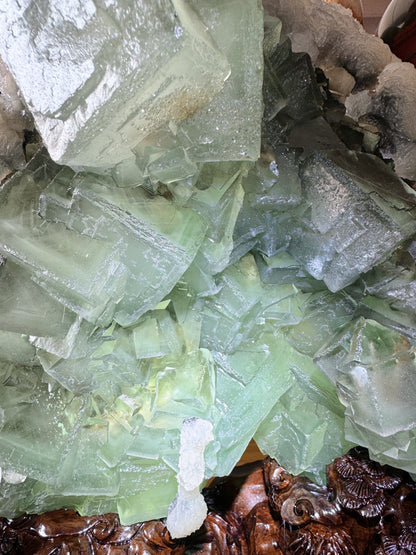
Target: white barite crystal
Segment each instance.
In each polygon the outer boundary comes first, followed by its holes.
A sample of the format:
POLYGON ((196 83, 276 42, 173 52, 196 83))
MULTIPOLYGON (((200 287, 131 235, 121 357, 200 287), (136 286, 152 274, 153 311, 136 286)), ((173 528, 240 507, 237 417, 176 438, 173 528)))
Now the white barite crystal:
POLYGON ((200 528, 207 514, 207 507, 203 497, 199 490, 200 485, 203 481, 205 468, 204 454, 205 446, 214 439, 212 425, 209 421, 197 418, 191 418, 184 421, 181 432, 179 462, 179 472, 177 476, 178 486, 177 496, 170 506, 167 517, 166 524, 172 538, 186 537, 200 528))
POLYGON ((350 95, 346 100, 347 115, 357 120, 381 121, 383 126, 383 133, 387 135, 387 140, 383 141, 380 150, 385 158, 393 158, 395 165, 395 170, 401 177, 412 180, 416 180, 416 70, 412 63, 395 62, 387 65, 378 77, 376 86, 371 91, 365 90, 350 95))
POLYGON ((381 122, 382 139, 380 145, 380 151, 383 157, 393 159, 396 172, 403 178, 416 181, 416 118, 411 116, 416 113, 416 70, 412 64, 401 62, 381 39, 365 32, 362 26, 351 16, 351 12, 339 4, 328 3, 323 0, 264 0, 263 4, 267 13, 282 19, 282 35, 290 37, 294 52, 306 52, 311 56, 313 64, 322 68, 329 79, 330 88, 343 100, 353 89, 358 88, 358 92, 351 93, 346 99, 347 115, 356 120, 375 122, 381 122))
POLYGON ((307 52, 311 57, 314 65, 325 68, 343 67, 355 78, 358 83, 365 83, 375 78, 387 64, 399 59, 392 54, 388 46, 380 39, 365 32, 360 23, 351 17, 351 11, 338 4, 328 3, 322 0, 264 0, 263 4, 267 12, 278 17, 282 22, 282 33, 290 37, 294 52, 307 52))
POLYGON ((217 48, 199 15, 183 0, 86 0, 45 0, 31 1, 5 0, 0 7, 0 54, 14 76, 52 158, 56 161, 75 167, 110 167, 131 156, 131 148, 141 139, 165 123, 181 121, 209 102, 221 89, 230 71, 228 62, 217 48))

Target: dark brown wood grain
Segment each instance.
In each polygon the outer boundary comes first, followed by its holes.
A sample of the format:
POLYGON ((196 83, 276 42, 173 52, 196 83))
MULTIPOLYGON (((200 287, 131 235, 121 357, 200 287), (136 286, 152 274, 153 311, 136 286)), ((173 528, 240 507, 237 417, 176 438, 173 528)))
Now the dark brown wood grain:
POLYGON ((357 448, 327 466, 327 486, 317 485, 304 477, 292 475, 270 458, 236 467, 229 477, 215 479, 203 492, 209 508, 208 516, 200 530, 185 540, 172 541, 162 519, 122 527, 116 514, 82 517, 72 510, 61 510, 38 515, 25 515, 15 519, 0 519, 0 554, 50 555, 65 554, 117 555, 128 554, 151 555, 178 555, 195 552, 200 555, 319 555, 408 555, 416 553, 416 485, 406 473, 370 461, 365 450, 357 448))

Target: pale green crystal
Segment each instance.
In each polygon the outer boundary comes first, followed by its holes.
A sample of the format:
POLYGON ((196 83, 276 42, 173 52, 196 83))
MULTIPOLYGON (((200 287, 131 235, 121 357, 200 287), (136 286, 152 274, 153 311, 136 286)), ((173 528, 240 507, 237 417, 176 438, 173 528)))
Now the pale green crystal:
POLYGON ((33 4, 27 8, 18 2, 10 1, 6 11, 0 12, 0 26, 4 39, 0 41, 0 54, 12 71, 34 118, 45 144, 55 160, 76 167, 84 166, 102 168, 111 167, 131 156, 131 149, 139 140, 166 123, 181 121, 209 102, 221 89, 230 71, 227 59, 218 49, 208 29, 218 10, 217 6, 209 21, 205 22, 191 4, 181 0, 120 0, 112 3, 89 0, 82 4, 73 0, 62 5, 52 0, 43 0, 38 4, 33 4), (15 39, 9 42, 6 37, 12 33, 15 39))
POLYGON ((192 261, 203 239, 206 229, 206 223, 194 211, 176 205, 159 196, 151 198, 142 188, 129 189, 112 187, 107 181, 93 174, 79 174, 69 182, 59 183, 56 178, 45 190, 40 198, 40 213, 46 218, 58 217, 70 229, 90 237, 108 239, 112 240, 119 255, 121 267, 125 269, 124 281, 117 292, 120 299, 114 309, 114 319, 122 325, 131 325, 144 313, 153 307, 169 292, 192 261), (67 210, 58 214, 54 206, 67 204, 67 210))
POLYGON ((241 344, 235 353, 231 355, 226 355, 222 353, 214 353, 217 380, 216 389, 216 402, 215 406, 218 412, 218 416, 214 416, 214 437, 220 448, 216 454, 217 462, 215 471, 221 475, 228 474, 242 455, 251 438, 260 424, 271 410, 275 402, 290 386, 290 373, 285 359, 286 355, 278 338, 271 334, 266 333, 258 335, 255 346, 251 340, 241 344))
POLYGON ((363 277, 368 292, 386 300, 392 308, 399 311, 403 311, 413 316, 416 310, 416 261, 407 253, 399 252, 397 257, 393 257, 373 270, 363 277))
MULTIPOLYGON (((172 164, 166 159, 166 149, 171 149, 175 145, 178 158, 178 171, 176 179, 182 179, 189 161, 200 162, 239 160, 256 160, 260 152, 260 123, 263 109, 261 87, 263 63, 260 39, 263 34, 263 16, 260 4, 257 0, 241 0, 237 2, 225 2, 221 0, 192 0, 191 4, 208 26, 215 42, 230 64, 230 73, 221 92, 215 96, 211 102, 197 111, 194 115, 175 126, 168 125, 136 146, 135 152, 146 161, 144 174, 156 179, 163 166, 167 167, 172 164), (157 174, 151 171, 157 160, 157 174), (188 159, 185 163, 184 149, 188 159)), ((173 180, 173 172, 168 179, 173 180)))
POLYGON ((76 439, 76 430, 81 424, 84 412, 82 399, 76 398, 70 393, 58 387, 53 387, 49 390, 47 382, 43 382, 43 371, 35 367, 27 368, 1 362, 0 366, 1 378, 0 402, 2 409, 2 427, 0 433, 0 465, 4 468, 10 468, 24 475, 29 475, 34 478, 54 484, 60 480, 58 470, 68 454, 72 441, 76 439))
MULTIPOLYGON (((416 424, 416 411, 414 402, 416 391, 414 347, 400 334, 372 320, 359 319, 354 326, 349 326, 335 344, 317 354, 317 363, 337 387, 340 400, 346 408, 346 437, 367 447, 382 463, 392 460, 384 457, 383 452, 386 448, 388 458, 391 451, 385 447, 386 443, 402 450, 403 454, 414 449, 414 431, 416 424)), ((415 472, 416 466, 408 461, 404 455, 402 462, 403 468, 415 472)))
POLYGON ((292 284, 273 286, 263 284, 260 280, 255 262, 251 255, 247 255, 238 262, 226 269, 217 279, 219 290, 217 294, 207 298, 202 311, 201 344, 205 347, 227 353, 232 353, 237 349, 240 343, 248 338, 253 331, 261 329, 261 318, 273 318, 273 311, 281 312, 280 317, 285 320, 285 325, 289 322, 284 318, 285 313, 292 315, 291 307, 285 303, 286 299, 296 296, 297 290, 292 284))
POLYGON ((233 249, 233 234, 237 218, 243 202, 244 192, 242 185, 242 181, 248 170, 248 164, 228 164, 221 164, 223 175, 219 173, 217 163, 214 170, 213 164, 205 164, 202 169, 197 182, 202 189, 195 192, 187 204, 206 218, 208 225, 208 229, 203 243, 196 257, 195 262, 201 271, 210 274, 216 274, 222 271, 229 264, 231 253, 233 249))
POLYGON ((341 329, 353 319, 356 303, 350 296, 344 293, 334 294, 327 291, 313 294, 307 297, 302 307, 303 313, 303 317, 297 325, 288 330, 287 335, 288 341, 299 351, 309 356, 313 357, 320 348, 328 344, 332 344, 335 336, 339 333, 339 329, 341 329))
POLYGON ((262 157, 251 170, 243 182, 245 194, 243 206, 236 223, 234 234, 234 251, 231 259, 237 259, 253 248, 257 249, 269 256, 273 256, 286 247, 288 239, 280 229, 280 220, 285 218, 284 212, 301 203, 301 183, 294 153, 286 148, 282 152, 262 157))
POLYGON ((192 140, 193 145, 189 149, 189 156, 198 161, 245 160, 256 160, 260 151, 260 123, 263 109, 261 87, 263 64, 261 46, 263 31, 263 15, 259 1, 253 0, 243 0, 239 2, 216 1, 217 12, 214 17, 212 0, 194 0, 193 4, 204 21, 212 21, 210 27, 214 40, 230 64, 231 72, 222 90, 208 105, 197 112, 195 116, 184 122, 183 130, 192 140))
POLYGON ((274 458, 291 473, 304 473, 321 482, 325 482, 325 467, 341 452, 353 446, 343 439, 344 413, 343 408, 337 397, 335 388, 313 363, 312 359, 297 352, 281 339, 282 348, 278 355, 279 366, 287 365, 290 378, 290 386, 277 402, 258 428, 254 437, 260 449, 274 458))
POLYGON ((162 462, 155 462, 144 460, 136 459, 137 471, 132 471, 128 465, 120 467, 121 485, 124 492, 136 492, 121 498, 117 504, 117 510, 120 516, 120 520, 126 524, 131 524, 141 521, 159 518, 161 514, 167 514, 168 508, 175 496, 177 489, 176 474, 169 466, 162 462))
POLYGON ((415 206, 416 194, 377 158, 366 154, 333 151, 327 154, 315 154, 306 160, 302 170, 302 180, 305 202, 302 213, 298 213, 291 231, 287 228, 292 237, 288 250, 315 279, 323 279, 331 291, 337 291, 355 281, 359 275, 387 257, 416 231, 415 206), (387 199, 385 190, 389 191, 387 199))
POLYGON ((37 366, 39 363, 36 357, 36 350, 29 342, 27 336, 17 333, 9 331, 0 330, 0 361, 8 362, 26 366, 37 366))
MULTIPOLYGON (((2 334, 14 332, 14 336, 25 335, 25 342, 29 340, 34 346, 43 349, 56 356, 68 357, 73 353, 74 349, 78 352, 85 348, 85 343, 91 336, 94 326, 83 320, 52 297, 32 280, 30 272, 8 260, 1 269, 0 278, 0 328, 2 334)), ((28 347, 21 347, 16 350, 16 356, 19 351, 26 351, 28 347)), ((4 349, 12 349, 10 345, 4 349)), ((20 344, 24 341, 22 337, 20 344)))
POLYGON ((0 227, 1 234, 0 251, 7 257, 26 268, 31 274, 31 279, 68 308, 94 323, 107 324, 111 319, 121 285, 126 280, 126 269, 120 261, 120 254, 116 239, 112 241, 96 239, 75 233, 60 223, 49 223, 37 215, 38 200, 43 187, 59 172, 59 167, 47 160, 43 154, 38 154, 23 171, 17 173, 3 185, 1 190, 0 227))
MULTIPOLYGON (((85 515, 117 510, 123 524, 164 516, 176 494, 181 431, 184 419, 199 418, 212 424, 215 438, 205 449, 205 479, 230 472, 253 435, 263 452, 273 456, 290 471, 322 479, 325 464, 351 447, 350 440, 369 447, 373 457, 416 473, 414 354, 416 336, 414 274, 415 194, 381 159, 348 148, 366 149, 364 134, 345 120, 305 54, 292 54, 289 40, 280 42, 280 22, 272 18, 266 20, 263 143, 259 160, 261 101, 261 11, 258 0, 143 3, 143 28, 129 27, 126 34, 136 33, 128 57, 142 40, 150 57, 142 62, 155 69, 119 85, 125 92, 137 78, 147 81, 149 89, 137 89, 137 98, 101 98, 96 120, 83 126, 65 153, 75 164, 109 165, 108 172, 80 171, 55 165, 42 151, 0 188, 0 466, 5 477, 0 486, 0 508, 5 517, 71 506, 85 515), (139 112, 117 131, 127 141, 112 141, 113 152, 104 156, 110 128, 121 123, 134 102, 151 93, 157 74, 166 69, 166 79, 144 115, 139 112), (180 104, 171 101, 181 90, 187 99, 204 83, 208 85, 189 113, 173 114, 180 104), (149 45, 147 33, 165 21, 149 45), (95 123, 103 125, 103 133, 93 134, 95 123), (105 114, 114 101, 111 123, 105 114), (178 82, 193 83, 182 91, 178 82), (21 483, 6 481, 15 474, 21 483), (133 127, 148 117, 140 130, 133 127)), ((62 106, 63 121, 74 121, 83 92, 68 88, 72 100, 62 106)), ((121 43, 100 36, 93 48, 110 57, 121 43)), ((87 3, 79 11, 88 15, 85 29, 104 14, 97 4, 87 3)), ((85 115, 97 83, 92 79, 85 115)), ((130 18, 135 0, 119 18, 130 18)), ((56 120, 57 112, 41 116, 56 120)), ((50 25, 47 13, 38 15, 50 25)))

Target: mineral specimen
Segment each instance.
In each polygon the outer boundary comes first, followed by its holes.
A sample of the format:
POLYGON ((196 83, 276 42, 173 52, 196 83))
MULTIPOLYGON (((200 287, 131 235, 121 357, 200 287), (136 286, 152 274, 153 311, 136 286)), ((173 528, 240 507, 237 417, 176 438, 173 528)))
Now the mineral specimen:
POLYGON ((195 418, 184 420, 181 432, 179 464, 179 472, 177 476, 178 486, 178 494, 169 509, 166 521, 166 525, 172 538, 186 537, 200 528, 205 520, 208 510, 203 497, 199 490, 204 478, 205 465, 204 456, 204 451, 207 444, 214 439, 211 422, 195 418))
MULTIPOLYGON (((292 52, 291 39, 281 35, 282 24, 277 18, 265 17, 265 36, 258 1, 70 3, 61 9, 55 1, 22 4, 11 0, 0 9, 0 48, 18 81, 51 156, 73 167, 58 165, 43 148, 0 186, 0 512, 6 516, 72 507, 84 515, 116 511, 123 525, 164 516, 180 488, 176 508, 197 503, 202 521, 200 483, 216 475, 229 474, 254 436, 262 451, 277 458, 290 471, 322 481, 322 467, 357 442, 368 448, 375 459, 415 473, 414 350, 416 193, 381 159, 382 141, 377 131, 345 117, 345 108, 333 96, 323 71, 316 69, 307 53, 292 52), (204 448, 193 439, 201 471, 187 473, 184 465, 192 459, 184 433, 189 423, 206 423, 204 448), (261 46, 264 45, 263 115, 261 46)), ((320 541, 331 546, 324 521, 313 522, 297 536, 288 535, 298 553, 320 541)), ((364 86, 365 76, 375 79, 392 55, 383 46, 370 70, 366 56, 347 66, 364 86)), ((317 0, 274 5, 281 11, 284 33, 291 35, 286 11, 314 7, 347 17, 337 5, 324 8, 317 0)), ((247 524, 256 536, 255 518, 269 522, 267 511, 253 514, 247 524)), ((351 549, 345 532, 337 530, 338 549, 351 549)), ((228 525, 217 515, 209 524, 211 533, 228 525)), ((183 535, 185 522, 173 519, 173 535, 183 535)), ((298 525, 282 499, 286 521, 298 525)), ((327 46, 333 33, 328 26, 321 33, 327 46)), ((359 31, 362 40, 379 45, 359 31)))
POLYGON ((132 148, 162 128, 176 136, 175 128, 185 119, 195 115, 178 135, 184 136, 194 155, 206 159, 216 159, 213 151, 221 149, 220 159, 257 158, 259 145, 258 125, 261 114, 261 11, 257 1, 248 0, 237 2, 186 2, 182 0, 122 0, 115 2, 69 0, 63 8, 59 2, 51 0, 23 4, 10 0, 0 9, 0 26, 3 38, 0 42, 0 55, 12 71, 48 150, 55 161, 77 167, 111 168, 133 157, 132 148), (226 118, 231 144, 224 157, 222 143, 216 145, 216 129, 226 118), (239 123, 248 108, 253 114, 245 127, 239 123), (247 29, 247 33, 238 33, 239 28, 247 29), (241 129, 241 137, 234 137, 241 129))

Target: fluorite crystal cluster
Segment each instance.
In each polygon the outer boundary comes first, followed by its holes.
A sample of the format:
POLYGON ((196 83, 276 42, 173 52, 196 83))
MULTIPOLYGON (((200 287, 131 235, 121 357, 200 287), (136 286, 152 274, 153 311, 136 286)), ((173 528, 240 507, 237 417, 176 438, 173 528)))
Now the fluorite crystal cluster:
POLYGON ((192 468, 192 446, 180 451, 184 422, 206 422, 214 436, 204 450, 205 478, 230 473, 253 436, 261 449, 295 473, 304 472, 317 479, 327 463, 356 443, 366 446, 374 458, 416 474, 415 281, 416 193, 380 155, 381 134, 345 117, 345 108, 332 95, 323 72, 315 69, 307 53, 294 53, 278 19, 265 17, 258 0, 174 0, 54 1, 20 2, 9 0, 0 10, 0 53, 16 80, 45 146, 3 183, 0 192, 0 409, 1 515, 75 507, 82 515, 116 511, 124 524, 165 516, 184 478, 183 468, 192 468))

